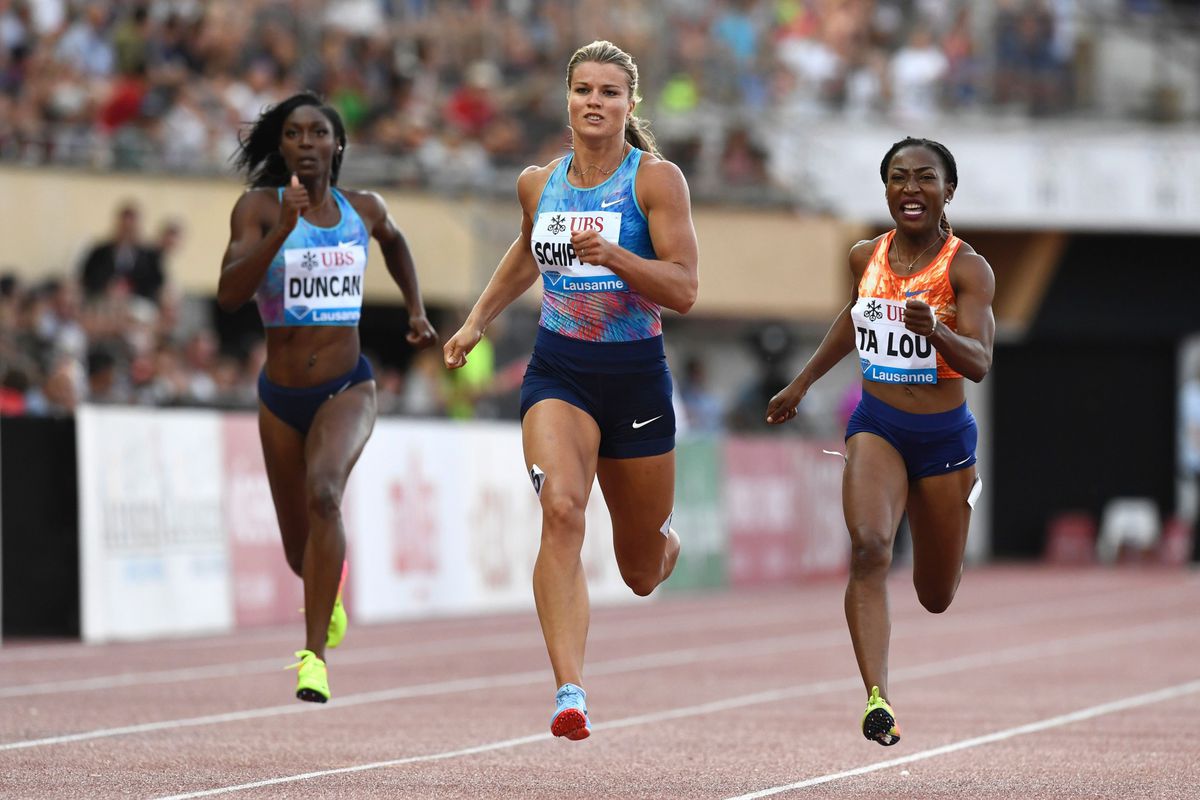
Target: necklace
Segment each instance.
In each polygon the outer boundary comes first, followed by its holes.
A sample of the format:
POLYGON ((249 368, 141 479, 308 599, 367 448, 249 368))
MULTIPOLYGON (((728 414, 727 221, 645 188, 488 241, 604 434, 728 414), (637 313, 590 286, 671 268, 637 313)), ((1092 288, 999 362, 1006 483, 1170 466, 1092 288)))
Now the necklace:
MULTIPOLYGON (((942 242, 942 239, 941 234, 928 246, 905 266, 904 267, 906 274, 911 272, 913 266, 917 260, 918 260, 933 247, 933 246, 942 242)), ((899 256, 899 250, 897 244, 897 253, 899 256)))
POLYGON ((619 161, 613 168, 606 170, 601 167, 597 164, 592 165, 586 169, 581 171, 579 167, 577 158, 572 157, 571 170, 577 178, 581 180, 587 175, 594 170, 605 176, 609 176, 619 168, 628 152, 629 144, 627 141, 622 149, 622 153, 619 161))

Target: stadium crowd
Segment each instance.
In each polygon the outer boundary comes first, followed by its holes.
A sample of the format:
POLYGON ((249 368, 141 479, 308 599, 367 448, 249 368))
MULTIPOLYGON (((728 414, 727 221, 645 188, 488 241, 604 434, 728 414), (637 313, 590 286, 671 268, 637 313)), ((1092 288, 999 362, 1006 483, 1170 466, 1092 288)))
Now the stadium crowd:
MULTIPOLYGON (((511 187, 511 170, 549 160, 568 144, 561 84, 568 54, 584 40, 610 38, 638 56, 650 119, 666 155, 686 170, 699 199, 718 191, 727 199, 762 193, 769 183, 765 137, 778 121, 830 115, 911 119, 967 110, 1038 115, 1084 112, 1089 14, 1163 15, 1172 5, 1164 0, 998 0, 994 3, 928 0, 448 0, 0 0, 0 163, 81 165, 97 169, 211 173, 227 171, 240 128, 263 108, 302 87, 317 90, 342 112, 355 153, 347 165, 375 185, 418 186, 446 192, 511 187)), ((114 234, 50 280, 24 282, 22 265, 0 265, 0 412, 39 414, 70 413, 79 402, 251 405, 263 354, 259 340, 219 348, 208 299, 182 297, 170 283, 170 250, 186 223, 168 223, 154 241, 143 241, 136 203, 119 209, 114 234)), ((382 411, 441 415, 456 402, 432 360, 417 358, 405 372, 384 366, 379 377, 382 411)))
POLYGON ((1089 18, 1103 10, 1151 12, 1168 4, 1143 0, 1004 0, 983 4, 967 0, 666 0, 438 0, 0 0, 0 159, 30 163, 81 163, 101 168, 212 172, 226 168, 241 125, 269 103, 305 87, 328 97, 347 120, 359 167, 378 181, 453 189, 491 187, 495 171, 543 162, 563 147, 566 135, 559 86, 567 57, 583 39, 610 38, 639 56, 651 121, 662 123, 668 156, 684 165, 697 148, 689 115, 701 110, 724 131, 713 158, 724 184, 764 180, 761 120, 776 111, 792 114, 889 115, 901 119, 983 106, 1030 114, 1059 114, 1075 110, 1089 18))

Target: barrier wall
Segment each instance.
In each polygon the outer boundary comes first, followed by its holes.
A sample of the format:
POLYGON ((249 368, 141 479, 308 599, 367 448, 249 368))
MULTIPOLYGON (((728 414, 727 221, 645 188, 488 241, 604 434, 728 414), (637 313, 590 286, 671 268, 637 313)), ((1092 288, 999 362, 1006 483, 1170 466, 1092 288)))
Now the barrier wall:
MULTIPOLYGON (((85 407, 77 416, 83 640, 93 642, 216 633, 253 625, 300 622, 301 584, 286 565, 260 451, 254 414, 203 410, 85 407)), ((353 618, 362 622, 533 609, 531 579, 539 540, 540 508, 524 468, 517 424, 384 418, 380 420, 349 482, 343 505, 351 567, 346 600, 353 618)), ((676 527, 683 541, 683 554, 665 592, 768 585, 846 569, 848 549, 840 508, 841 459, 821 453, 839 444, 784 438, 714 438, 681 439, 677 451, 676 527)), ((639 601, 621 580, 613 552, 610 519, 597 486, 589 501, 583 560, 594 605, 639 601)))

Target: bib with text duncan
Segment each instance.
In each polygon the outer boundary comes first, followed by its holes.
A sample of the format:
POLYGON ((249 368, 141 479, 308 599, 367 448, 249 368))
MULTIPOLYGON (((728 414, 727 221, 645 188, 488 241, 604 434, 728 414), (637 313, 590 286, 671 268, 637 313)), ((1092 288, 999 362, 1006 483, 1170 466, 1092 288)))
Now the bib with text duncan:
POLYGON ((284 311, 285 325, 356 325, 360 319, 363 296, 363 281, 366 264, 366 249, 357 243, 337 246, 298 248, 285 250, 284 311))
POLYGON ((860 297, 852 308, 852 317, 863 377, 873 382, 899 384, 934 384, 938 382, 937 374, 936 351, 926 337, 908 331, 904 326, 905 305, 903 301, 866 297, 860 297))
POLYGON ((559 292, 623 292, 629 290, 628 285, 610 270, 604 267, 580 262, 571 243, 571 233, 577 231, 595 230, 606 240, 614 244, 619 244, 621 213, 606 211, 547 211, 539 214, 534 226, 532 241, 533 254, 543 278, 544 290, 559 292))

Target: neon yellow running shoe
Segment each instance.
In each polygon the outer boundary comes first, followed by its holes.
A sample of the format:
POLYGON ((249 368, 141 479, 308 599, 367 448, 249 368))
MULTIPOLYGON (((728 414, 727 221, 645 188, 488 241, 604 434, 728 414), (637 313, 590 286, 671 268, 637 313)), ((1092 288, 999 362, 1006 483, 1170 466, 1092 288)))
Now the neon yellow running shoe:
POLYGON ((337 648, 344 638, 348 624, 348 618, 342 600, 343 590, 348 571, 348 561, 344 561, 342 573, 337 593, 331 614, 327 634, 326 648, 337 648))
POLYGON ((287 667, 289 669, 298 668, 297 688, 296 693, 297 698, 309 702, 326 703, 331 696, 328 681, 327 668, 325 662, 317 657, 311 650, 305 650, 296 651, 295 655, 300 661, 287 667))
POLYGON ((865 738, 875 741, 884 746, 892 746, 900 741, 900 731, 895 719, 895 714, 892 707, 881 697, 878 686, 873 686, 868 701, 861 723, 862 732, 865 738))

